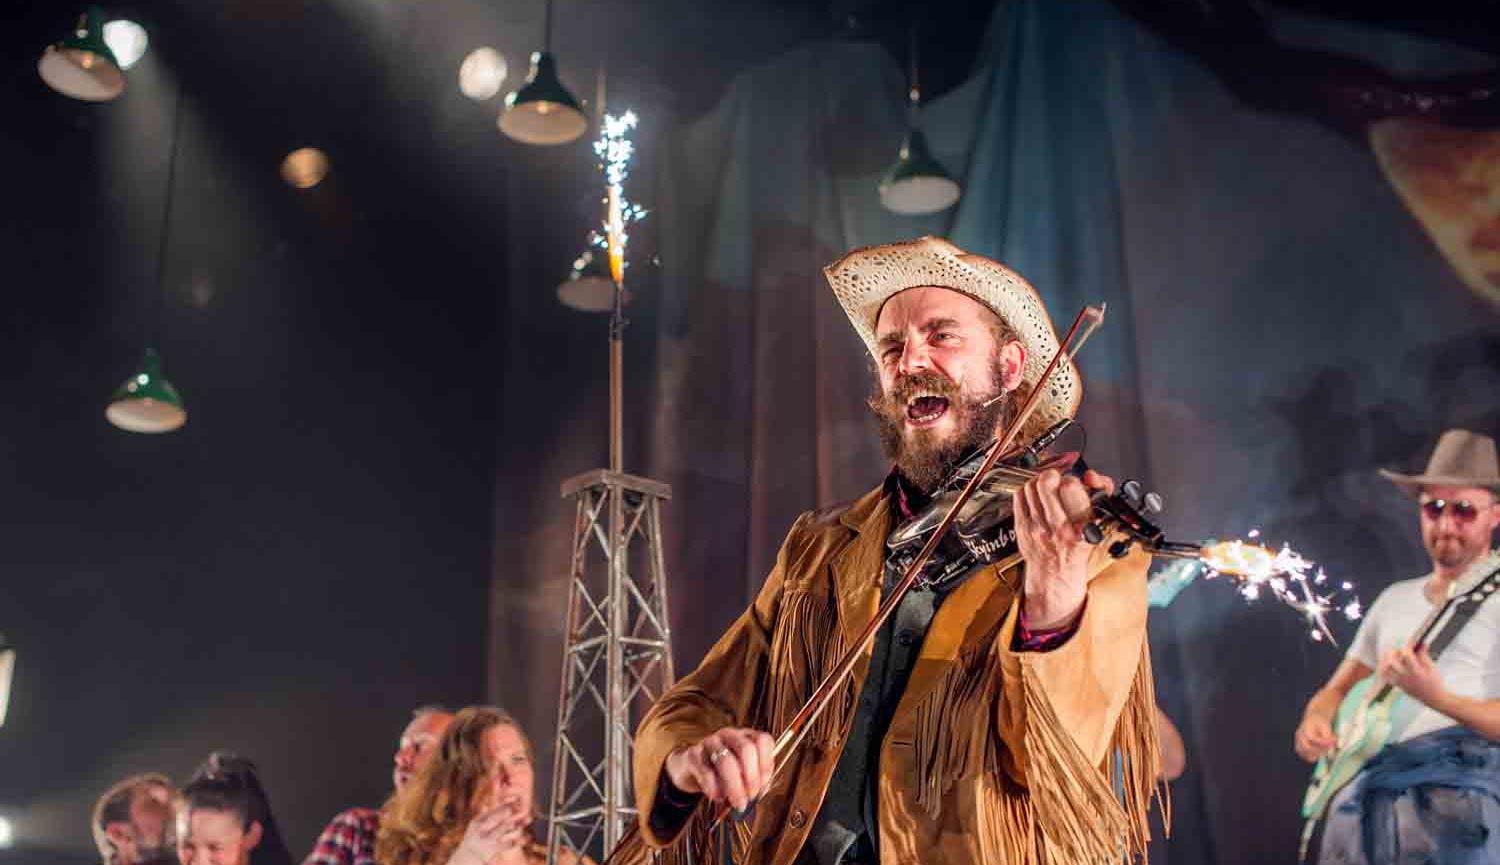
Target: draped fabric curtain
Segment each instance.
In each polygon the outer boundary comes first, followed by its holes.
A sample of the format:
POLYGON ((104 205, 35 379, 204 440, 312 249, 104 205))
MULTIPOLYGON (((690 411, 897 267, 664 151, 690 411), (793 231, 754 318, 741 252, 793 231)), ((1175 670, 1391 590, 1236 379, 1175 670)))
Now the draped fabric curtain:
MULTIPOLYGON (((1099 0, 1033 0, 997 6, 974 77, 926 107, 921 120, 936 155, 966 186, 956 209, 926 218, 899 217, 880 209, 876 188, 904 133, 904 79, 894 59, 872 43, 811 43, 739 76, 713 112, 673 132, 658 159, 655 219, 662 265, 656 291, 634 315, 643 346, 632 357, 649 371, 629 405, 643 471, 675 488, 664 515, 678 669, 690 669, 761 585, 784 533, 799 512, 854 498, 880 481, 886 470, 864 402, 873 385, 868 359, 819 272, 848 248, 933 233, 1010 264, 1038 285, 1060 330, 1084 302, 1108 302, 1106 325, 1081 354, 1090 462, 1117 477, 1137 477, 1166 497, 1169 535, 1182 539, 1239 536, 1256 527, 1357 584, 1367 604, 1388 583, 1426 570, 1411 506, 1373 472, 1378 465, 1420 463, 1441 428, 1457 424, 1500 433, 1500 313, 1458 281, 1390 189, 1366 145, 1301 118, 1259 113, 1239 104, 1208 72, 1099 0)), ((1302 704, 1342 657, 1336 647, 1312 641, 1297 615, 1268 601, 1248 604, 1221 581, 1193 585, 1150 621, 1160 701, 1187 738, 1189 772, 1174 787, 1174 837, 1155 860, 1176 863, 1292 861, 1307 770, 1290 751, 1302 704)), ((527 508, 534 525, 498 545, 493 619, 508 658, 521 631, 530 672, 496 662, 495 687, 545 740, 550 739, 565 574, 568 525, 560 504, 531 508, 554 493, 568 432, 593 429, 574 417, 547 459, 511 467, 496 513, 527 508)), ((1300 18, 1282 24, 1293 37, 1436 72, 1474 59, 1453 49, 1300 18)), ((1354 626, 1334 623, 1342 642, 1354 626)))

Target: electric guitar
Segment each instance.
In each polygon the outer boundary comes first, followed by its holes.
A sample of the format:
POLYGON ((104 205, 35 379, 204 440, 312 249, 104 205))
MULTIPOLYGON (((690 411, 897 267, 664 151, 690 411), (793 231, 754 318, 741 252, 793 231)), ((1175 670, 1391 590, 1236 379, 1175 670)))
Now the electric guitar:
POLYGON ((1180 560, 1172 562, 1151 575, 1148 581, 1148 606, 1155 608, 1164 608, 1170 605, 1179 593, 1196 579, 1204 569, 1202 564, 1195 560, 1180 560))
MULTIPOLYGON (((1390 684, 1379 684, 1376 676, 1370 675, 1355 685, 1342 700, 1334 722, 1338 737, 1336 748, 1317 762, 1300 811, 1308 821, 1304 835, 1304 846, 1317 820, 1321 818, 1334 794, 1357 775, 1366 762, 1385 746, 1393 732, 1391 724, 1392 708, 1405 694, 1390 684)), ((1481 603, 1500 588, 1500 568, 1495 568, 1482 580, 1463 593, 1451 596, 1428 614, 1409 643, 1413 647, 1426 644, 1431 657, 1436 660, 1481 603), (1428 639, 1439 622, 1455 604, 1459 608, 1448 626, 1429 643, 1428 639)), ((1496 557, 1492 555, 1475 569, 1497 565, 1496 557)))

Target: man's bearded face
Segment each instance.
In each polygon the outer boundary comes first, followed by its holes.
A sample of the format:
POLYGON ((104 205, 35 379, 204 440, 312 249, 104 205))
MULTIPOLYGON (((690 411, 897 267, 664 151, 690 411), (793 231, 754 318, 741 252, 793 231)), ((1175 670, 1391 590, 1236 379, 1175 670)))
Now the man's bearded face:
POLYGON ((877 324, 880 391, 868 401, 876 417, 884 450, 908 483, 925 492, 932 492, 960 461, 995 436, 997 424, 1009 409, 1010 396, 1001 396, 1008 362, 1019 368, 1019 344, 1001 346, 996 338, 998 320, 987 308, 962 293, 938 287, 920 287, 897 293, 882 308, 877 324))

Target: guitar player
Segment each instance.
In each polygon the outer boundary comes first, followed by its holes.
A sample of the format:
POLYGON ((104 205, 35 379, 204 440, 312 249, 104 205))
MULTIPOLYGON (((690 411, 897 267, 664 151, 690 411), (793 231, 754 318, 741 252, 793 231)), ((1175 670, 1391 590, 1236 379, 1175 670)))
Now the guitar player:
POLYGON ((1305 760, 1336 759, 1335 714, 1357 684, 1374 674, 1376 685, 1394 685, 1388 740, 1331 799, 1317 861, 1322 865, 1378 865, 1413 862, 1449 865, 1500 861, 1500 601, 1481 602, 1453 629, 1447 625, 1460 607, 1447 610, 1428 633, 1439 654, 1435 661, 1426 645, 1410 645, 1430 614, 1455 594, 1470 592, 1500 566, 1500 557, 1491 549, 1500 519, 1500 472, 1494 439, 1458 428, 1442 434, 1423 475, 1404 475, 1384 470, 1380 473, 1417 501, 1422 540, 1433 566, 1429 575, 1393 583, 1372 604, 1342 664, 1308 703, 1295 736, 1295 752, 1305 760))

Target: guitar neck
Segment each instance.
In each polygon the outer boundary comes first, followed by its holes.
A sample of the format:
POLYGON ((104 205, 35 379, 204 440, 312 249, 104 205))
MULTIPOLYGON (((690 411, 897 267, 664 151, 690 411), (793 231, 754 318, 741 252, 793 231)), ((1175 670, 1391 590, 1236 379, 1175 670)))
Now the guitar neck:
MULTIPOLYGON (((1425 644, 1440 619, 1453 604, 1455 599, 1451 597, 1441 605, 1434 608, 1424 620, 1407 644, 1410 649, 1425 644)), ((1437 654, 1452 638, 1452 629, 1447 630, 1429 645, 1429 654, 1436 660, 1437 654), (1439 641, 1443 642, 1441 647, 1437 645, 1439 641)), ((1396 688, 1387 682, 1371 695, 1368 702, 1372 704, 1380 703, 1389 697, 1396 688)))
MULTIPOLYGON (((1466 593, 1450 597, 1441 605, 1434 608, 1425 619, 1409 643, 1410 648, 1426 645, 1429 656, 1435 661, 1451 642, 1455 639, 1474 611, 1489 595, 1484 589, 1485 585, 1500 575, 1500 569, 1495 569, 1466 593), (1430 636, 1446 612, 1457 603, 1459 609, 1444 629, 1429 641, 1430 636)), ((1395 687, 1386 683, 1372 698, 1372 702, 1377 702, 1387 697, 1395 687)))

